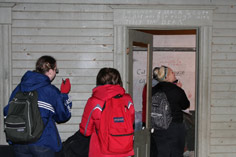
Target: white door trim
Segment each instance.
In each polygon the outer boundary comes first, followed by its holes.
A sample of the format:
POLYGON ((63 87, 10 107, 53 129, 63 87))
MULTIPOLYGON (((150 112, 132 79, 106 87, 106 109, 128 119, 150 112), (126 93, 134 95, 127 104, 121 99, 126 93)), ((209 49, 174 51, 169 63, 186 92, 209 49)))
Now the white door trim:
POLYGON ((5 105, 7 105, 10 93, 11 87, 11 28, 12 16, 11 12, 12 12, 11 7, 15 4, 9 3, 11 4, 6 3, 0 5, 0 112, 1 110, 0 117, 1 121, 0 122, 1 127, 0 128, 0 144, 6 144, 5 136, 3 126, 3 109, 5 105))

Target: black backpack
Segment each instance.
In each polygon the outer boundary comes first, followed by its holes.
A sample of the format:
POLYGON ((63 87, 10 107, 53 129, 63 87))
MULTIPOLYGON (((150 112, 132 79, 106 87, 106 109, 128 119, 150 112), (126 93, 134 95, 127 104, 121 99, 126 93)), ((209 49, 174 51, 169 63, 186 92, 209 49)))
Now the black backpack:
POLYGON ((38 106, 38 96, 37 91, 28 92, 24 92, 18 91, 20 92, 17 92, 14 98, 9 103, 9 107, 7 116, 4 120, 4 133, 5 131, 7 141, 11 141, 15 144, 25 144, 35 142, 39 139, 44 129, 44 125, 42 120, 38 106))
POLYGON ((63 147, 61 151, 56 153, 55 156, 58 157, 88 157, 89 153, 90 136, 87 137, 80 133, 79 129, 74 135, 70 136, 67 140, 62 143, 63 145, 63 147))
POLYGON ((170 105, 167 99, 165 92, 160 89, 157 91, 154 92, 156 93, 152 93, 152 98, 151 115, 151 124, 152 128, 159 130, 167 129, 169 126, 172 120, 171 110, 170 105))

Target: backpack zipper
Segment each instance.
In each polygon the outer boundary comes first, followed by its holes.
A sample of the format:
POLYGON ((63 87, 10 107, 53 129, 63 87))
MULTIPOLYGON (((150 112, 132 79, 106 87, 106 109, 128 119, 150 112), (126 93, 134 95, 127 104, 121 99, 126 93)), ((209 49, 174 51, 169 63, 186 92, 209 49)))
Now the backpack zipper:
POLYGON ((117 135, 109 134, 112 136, 129 136, 134 134, 135 133, 132 133, 128 134, 117 135))
POLYGON ((27 101, 26 100, 28 107, 28 117, 27 117, 29 122, 29 126, 30 136, 32 136, 31 128, 31 124, 29 112, 29 107, 30 103, 27 101))

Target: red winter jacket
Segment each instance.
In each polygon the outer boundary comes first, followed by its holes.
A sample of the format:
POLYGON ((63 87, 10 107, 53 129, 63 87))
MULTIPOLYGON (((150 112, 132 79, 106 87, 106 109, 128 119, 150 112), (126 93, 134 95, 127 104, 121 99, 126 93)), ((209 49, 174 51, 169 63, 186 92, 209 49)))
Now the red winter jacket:
MULTIPOLYGON (((106 100, 115 96, 119 94, 123 95, 125 92, 124 88, 118 85, 103 85, 97 87, 93 89, 92 97, 89 98, 85 107, 84 111, 80 125, 80 132, 86 136, 91 136, 89 150, 89 157, 121 157, 130 156, 134 155, 134 150, 130 151, 129 153, 117 155, 106 155, 101 152, 99 140, 97 135, 96 130, 99 130, 99 125, 101 114, 102 108, 106 100)), ((131 111, 132 115, 132 119, 134 122, 134 114, 135 112, 132 99, 129 95, 127 98, 127 104, 132 103, 129 110, 131 111)))

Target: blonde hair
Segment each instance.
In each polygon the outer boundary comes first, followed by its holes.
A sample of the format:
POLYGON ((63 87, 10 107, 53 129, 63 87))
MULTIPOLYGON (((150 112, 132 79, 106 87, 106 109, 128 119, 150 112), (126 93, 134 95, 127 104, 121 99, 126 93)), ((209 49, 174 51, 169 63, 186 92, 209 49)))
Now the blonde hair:
POLYGON ((153 70, 153 79, 159 80, 158 79, 158 77, 157 77, 159 69, 161 68, 159 67, 155 67, 153 70))
POLYGON ((164 66, 161 66, 159 70, 158 69, 157 79, 162 82, 162 81, 166 81, 166 80, 168 73, 168 67, 164 66))

